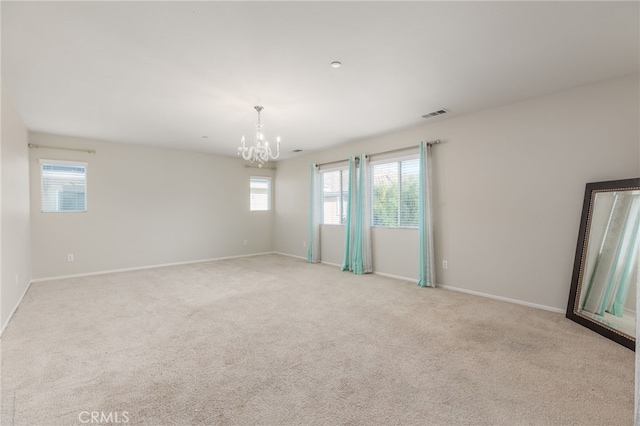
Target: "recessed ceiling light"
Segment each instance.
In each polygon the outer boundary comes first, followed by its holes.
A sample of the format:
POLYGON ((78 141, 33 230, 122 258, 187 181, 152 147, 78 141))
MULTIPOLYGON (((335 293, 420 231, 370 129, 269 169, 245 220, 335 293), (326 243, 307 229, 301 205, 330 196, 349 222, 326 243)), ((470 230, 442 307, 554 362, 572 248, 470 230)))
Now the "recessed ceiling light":
POLYGON ((335 68, 340 68, 342 66, 341 62, 337 61, 333 61, 331 64, 332 67, 335 68))

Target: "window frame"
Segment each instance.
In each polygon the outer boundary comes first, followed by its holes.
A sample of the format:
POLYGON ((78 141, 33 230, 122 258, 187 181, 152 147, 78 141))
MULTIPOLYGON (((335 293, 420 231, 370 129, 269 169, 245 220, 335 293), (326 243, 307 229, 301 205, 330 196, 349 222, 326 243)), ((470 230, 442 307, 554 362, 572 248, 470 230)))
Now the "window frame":
MULTIPOLYGON (((371 228, 400 229, 415 230, 419 229, 419 225, 413 226, 392 226, 376 225, 374 221, 374 197, 375 193, 374 182, 374 166, 382 164, 394 163, 398 163, 398 168, 399 172, 398 177, 398 204, 400 209, 400 204, 402 191, 402 182, 401 163, 405 161, 414 160, 419 160, 419 152, 410 154, 395 156, 390 156, 375 160, 371 160, 369 163, 369 171, 368 175, 370 192, 370 199, 369 201, 371 228)), ((398 209, 398 224, 400 221, 400 211, 398 209)))
POLYGON ((340 202, 339 209, 339 223, 325 223, 325 215, 324 202, 325 198, 324 193, 324 186, 321 185, 320 201, 321 205, 320 225, 335 226, 345 226, 346 218, 346 206, 345 193, 348 197, 348 187, 347 189, 347 193, 344 192, 343 187, 343 181, 346 171, 346 177, 348 180, 348 172, 349 168, 348 163, 346 164, 319 169, 319 175, 320 183, 323 184, 324 180, 323 173, 340 171, 339 197, 340 202))
POLYGON ((250 176, 249 189, 249 212, 266 212, 272 210, 272 176, 250 176), (267 181, 267 205, 266 209, 257 209, 253 208, 253 202, 252 198, 253 194, 251 185, 254 180, 267 181))
POLYGON ((40 185, 40 209, 41 213, 84 213, 88 212, 88 164, 87 162, 67 160, 53 159, 41 159, 39 161, 40 185), (44 165, 61 166, 69 166, 84 167, 84 210, 45 210, 44 195, 44 173, 43 167, 44 165))

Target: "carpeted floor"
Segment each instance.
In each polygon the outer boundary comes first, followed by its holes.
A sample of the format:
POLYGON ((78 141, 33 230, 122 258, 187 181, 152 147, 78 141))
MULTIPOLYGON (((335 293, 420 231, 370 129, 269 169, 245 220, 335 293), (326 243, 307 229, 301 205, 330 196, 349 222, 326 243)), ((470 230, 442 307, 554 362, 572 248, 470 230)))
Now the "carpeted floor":
POLYGON ((631 425, 634 406, 634 353, 570 321, 562 315, 445 290, 419 288, 415 284, 374 275, 356 276, 326 265, 311 265, 301 260, 275 255, 261 256, 33 284, 2 338, 2 425, 90 425, 91 416, 111 424, 160 425, 631 425))

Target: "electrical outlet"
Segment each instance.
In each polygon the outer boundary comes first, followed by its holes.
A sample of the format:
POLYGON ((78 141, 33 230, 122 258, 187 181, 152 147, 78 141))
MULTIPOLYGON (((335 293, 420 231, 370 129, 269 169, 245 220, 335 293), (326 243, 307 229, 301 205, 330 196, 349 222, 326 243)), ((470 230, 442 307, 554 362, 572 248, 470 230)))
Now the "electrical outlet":
POLYGON ((303 241, 302 245, 304 249, 305 247, 306 249, 307 244, 306 241, 303 241))
POLYGON ((67 261, 70 262, 74 261, 74 255, 72 254, 68 254, 67 257, 67 261))
POLYGON ((16 284, 19 284, 19 274, 16 274, 16 284))
POLYGON ((248 240, 244 240, 244 245, 246 246, 248 242, 248 240))
POLYGON ((447 260, 443 260, 442 263, 443 270, 444 269, 448 269, 448 262, 447 260))

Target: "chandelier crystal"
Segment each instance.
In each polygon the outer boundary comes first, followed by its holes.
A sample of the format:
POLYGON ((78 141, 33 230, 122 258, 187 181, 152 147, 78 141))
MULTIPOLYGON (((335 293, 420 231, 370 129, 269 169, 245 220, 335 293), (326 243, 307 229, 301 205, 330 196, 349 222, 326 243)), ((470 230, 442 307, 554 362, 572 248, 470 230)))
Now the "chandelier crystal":
POLYGON ((245 138, 243 134, 241 141, 241 145, 238 149, 238 155, 242 155, 243 159, 252 163, 258 162, 258 167, 262 167, 264 163, 271 159, 275 160, 279 157, 280 143, 280 138, 277 136, 276 143, 276 155, 273 155, 269 142, 265 140, 260 114, 263 109, 262 106, 254 106, 258 114, 258 121, 256 125, 256 128, 254 145, 247 147, 245 145, 245 138))

